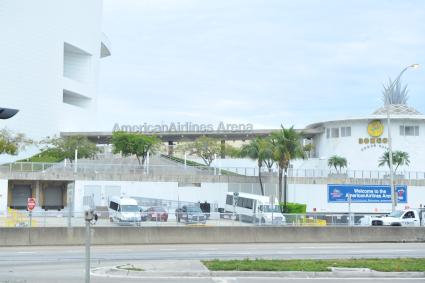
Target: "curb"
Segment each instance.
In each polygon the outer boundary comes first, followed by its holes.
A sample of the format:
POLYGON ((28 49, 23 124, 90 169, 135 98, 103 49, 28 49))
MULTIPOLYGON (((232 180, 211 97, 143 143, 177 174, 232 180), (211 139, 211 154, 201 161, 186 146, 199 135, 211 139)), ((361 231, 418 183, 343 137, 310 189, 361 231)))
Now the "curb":
POLYGON ((410 278, 425 279, 425 272, 380 272, 367 269, 363 269, 355 270, 356 269, 343 270, 339 269, 328 272, 313 272, 291 271, 278 272, 270 271, 203 271, 195 272, 191 271, 171 272, 145 271, 127 271, 113 267, 102 267, 92 269, 90 273, 94 276, 109 277, 156 278, 167 277, 203 278, 220 277, 251 277, 292 278, 410 278))

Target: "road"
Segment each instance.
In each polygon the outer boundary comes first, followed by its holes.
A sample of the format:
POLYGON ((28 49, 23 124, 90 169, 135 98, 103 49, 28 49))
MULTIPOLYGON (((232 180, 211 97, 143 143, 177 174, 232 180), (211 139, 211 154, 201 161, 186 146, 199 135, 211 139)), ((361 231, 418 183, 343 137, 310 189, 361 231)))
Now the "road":
MULTIPOLYGON (((277 258, 282 259, 307 258, 363 258, 380 257, 384 258, 395 257, 425 257, 425 243, 397 243, 349 244, 341 243, 339 244, 236 244, 218 245, 214 244, 194 245, 154 245, 132 246, 98 246, 92 247, 92 267, 109 266, 145 261, 172 260, 176 261, 183 260, 247 258, 277 258)), ((0 283, 7 282, 83 282, 84 274, 84 248, 80 246, 49 246, 47 247, 6 247, 0 248, 0 283)), ((234 283, 257 282, 313 282, 308 279, 244 278, 183 278, 145 278, 143 282, 224 282, 234 283)), ((137 282, 137 279, 124 279, 93 277, 92 282, 137 282)), ((370 282, 363 279, 348 279, 343 282, 370 282)), ((389 280, 374 279, 373 283, 382 282, 390 282, 389 280)), ((316 283, 329 281, 324 280, 314 279, 316 283)), ((424 282, 411 279, 408 282, 424 282)), ((399 279, 400 283, 408 281, 399 279)), ((399 282, 395 279, 391 282, 399 282)))

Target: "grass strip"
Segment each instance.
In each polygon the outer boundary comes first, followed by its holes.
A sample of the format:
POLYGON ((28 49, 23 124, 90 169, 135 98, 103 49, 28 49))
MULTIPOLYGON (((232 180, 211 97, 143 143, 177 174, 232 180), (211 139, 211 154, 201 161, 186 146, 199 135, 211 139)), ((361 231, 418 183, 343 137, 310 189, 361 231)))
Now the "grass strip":
POLYGON ((425 258, 407 258, 377 259, 337 259, 315 260, 272 260, 258 259, 252 260, 248 259, 240 260, 207 260, 201 262, 211 271, 294 271, 317 272, 322 272, 329 271, 330 267, 351 268, 368 268, 372 270, 386 272, 425 272, 425 258))

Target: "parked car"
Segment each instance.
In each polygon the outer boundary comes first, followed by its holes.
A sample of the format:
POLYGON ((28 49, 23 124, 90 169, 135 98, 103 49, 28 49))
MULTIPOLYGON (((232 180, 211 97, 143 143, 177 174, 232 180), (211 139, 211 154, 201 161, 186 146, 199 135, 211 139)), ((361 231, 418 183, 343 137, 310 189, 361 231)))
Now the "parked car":
POLYGON ((206 222, 206 216, 198 206, 186 206, 186 205, 181 208, 176 209, 176 213, 175 211, 177 222, 185 221, 183 222, 187 223, 200 223, 205 224, 206 222))
POLYGON ((162 221, 166 222, 168 219, 168 212, 162 207, 149 207, 145 212, 147 221, 162 221))

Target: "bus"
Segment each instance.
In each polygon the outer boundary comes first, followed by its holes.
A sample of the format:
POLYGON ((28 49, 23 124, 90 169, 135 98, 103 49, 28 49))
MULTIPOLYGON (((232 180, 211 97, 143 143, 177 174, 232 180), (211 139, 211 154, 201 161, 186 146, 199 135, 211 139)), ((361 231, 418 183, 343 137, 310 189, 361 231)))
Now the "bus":
MULTIPOLYGON (((226 195, 226 202, 224 210, 224 215, 235 215, 236 219, 244 222, 248 222, 266 224, 283 224, 286 222, 285 218, 281 212, 279 206, 274 204, 270 203, 270 197, 252 194, 244 193, 238 193, 228 192, 226 195)), ((274 203, 278 203, 276 197, 274 203)))

